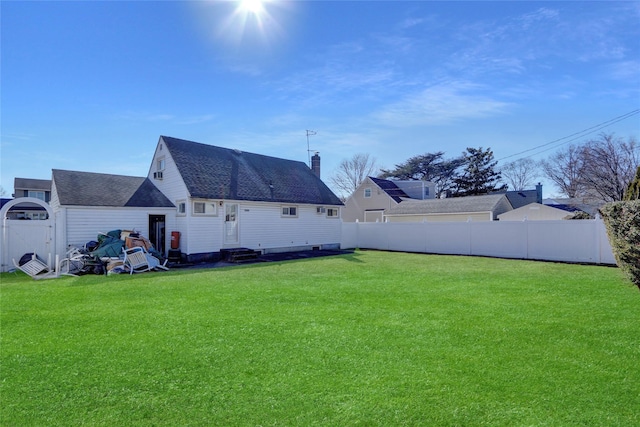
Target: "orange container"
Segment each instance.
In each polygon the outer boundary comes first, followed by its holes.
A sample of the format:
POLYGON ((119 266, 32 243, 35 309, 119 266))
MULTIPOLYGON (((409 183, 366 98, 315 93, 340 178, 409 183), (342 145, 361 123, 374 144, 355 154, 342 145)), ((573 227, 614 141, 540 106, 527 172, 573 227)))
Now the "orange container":
POLYGON ((180 232, 178 231, 172 231, 171 234, 171 249, 179 249, 180 245, 180 232))

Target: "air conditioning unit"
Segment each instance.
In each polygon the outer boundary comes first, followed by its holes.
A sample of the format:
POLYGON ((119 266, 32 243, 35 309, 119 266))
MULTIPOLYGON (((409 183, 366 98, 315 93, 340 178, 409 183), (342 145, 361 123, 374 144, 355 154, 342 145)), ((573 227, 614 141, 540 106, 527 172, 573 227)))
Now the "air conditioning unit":
POLYGON ((154 179, 161 180, 163 179, 163 172, 161 171, 156 171, 158 172, 154 172, 153 175, 154 179))

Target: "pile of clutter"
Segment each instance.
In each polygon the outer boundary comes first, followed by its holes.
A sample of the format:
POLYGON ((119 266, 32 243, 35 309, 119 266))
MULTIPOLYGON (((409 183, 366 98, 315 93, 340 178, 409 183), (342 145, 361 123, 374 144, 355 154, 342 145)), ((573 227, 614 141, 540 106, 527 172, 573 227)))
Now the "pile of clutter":
POLYGON ((149 239, 134 231, 124 230, 113 230, 106 233, 98 233, 97 240, 88 242, 81 248, 77 247, 69 249, 67 257, 62 261, 60 266, 62 274, 71 274, 75 275, 88 274, 110 274, 131 273, 134 266, 127 262, 125 253, 134 248, 141 248, 140 251, 144 253, 148 266, 145 271, 156 269, 168 270, 166 266, 167 261, 160 252, 155 249, 149 239))

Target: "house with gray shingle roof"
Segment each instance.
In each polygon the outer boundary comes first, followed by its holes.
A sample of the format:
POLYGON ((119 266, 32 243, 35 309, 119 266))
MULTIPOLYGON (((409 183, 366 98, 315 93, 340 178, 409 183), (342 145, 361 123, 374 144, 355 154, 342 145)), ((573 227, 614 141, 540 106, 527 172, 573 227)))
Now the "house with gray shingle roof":
POLYGON ((572 218, 577 212, 581 212, 579 209, 565 205, 546 205, 538 203, 531 203, 508 212, 499 215, 499 221, 530 221, 553 220, 563 220, 572 218))
POLYGON ((50 214, 46 211, 45 216, 53 219, 55 225, 48 229, 55 249, 52 253, 63 258, 71 245, 80 247, 97 238, 99 234, 115 230, 134 231, 148 237, 159 252, 175 256, 170 250, 178 252, 181 259, 195 261, 219 259, 222 251, 235 248, 245 248, 264 253, 316 249, 339 249, 342 233, 341 209, 344 203, 320 180, 320 156, 313 155, 312 169, 303 162, 239 151, 161 135, 157 144, 147 176, 141 177, 53 169, 51 182, 24 181, 25 185, 51 186, 50 214))
POLYGON ((156 248, 163 248, 165 244, 165 227, 174 223, 175 206, 148 178, 97 173, 54 169, 52 173, 52 195, 50 203, 56 215, 58 254, 64 254, 68 245, 81 246, 92 240, 96 240, 98 234, 118 229, 136 231, 150 238, 156 248))
POLYGON ((127 207, 147 207, 170 208, 176 207, 153 184, 148 178, 97 173, 53 169, 52 174, 55 190, 56 202, 62 206, 81 206, 114 207, 122 208, 127 207))
POLYGON ((340 211, 343 203, 304 162, 290 160, 204 144, 166 136, 160 136, 147 177, 176 207, 175 222, 169 231, 180 232, 180 250, 190 261, 214 257, 222 250, 242 247, 265 253, 320 248, 339 248, 341 237, 340 211))
POLYGON ((396 206, 389 209, 385 214, 385 220, 391 222, 432 222, 436 221, 443 222, 468 221, 492 221, 497 219, 498 215, 513 209, 505 194, 494 194, 492 195, 484 195, 426 200, 405 200, 396 206))
POLYGON ((96 239, 98 234, 118 229, 135 231, 149 238, 159 252, 166 254, 171 248, 180 252, 180 257, 190 261, 219 259, 222 250, 241 247, 264 253, 312 249, 336 249, 340 247, 342 202, 319 178, 319 155, 314 156, 313 170, 302 162, 234 150, 165 136, 160 136, 146 177, 139 177, 53 169, 51 184, 51 205, 56 221, 56 253, 63 256, 69 246, 79 246, 96 239))
MULTIPOLYGON (((14 180, 14 192, 12 196, 16 199, 30 197, 38 199, 43 201, 49 203, 51 196, 51 180, 24 178, 16 177, 14 180)), ((29 202, 24 202, 13 206, 7 214, 7 219, 18 219, 39 220, 46 219, 48 215, 45 209, 37 204, 29 202)), ((6 198, 7 202, 11 200, 6 198)), ((6 202, 1 205, 4 206, 6 202)))
POLYGON ((16 177, 14 180, 14 191, 13 198, 28 197, 34 197, 49 203, 51 196, 51 180, 27 178, 22 178, 16 177))
POLYGON ((343 221, 348 222, 382 222, 384 218, 384 213, 389 209, 399 204, 405 200, 416 200, 433 199, 435 196, 435 184, 431 182, 415 180, 401 181, 391 180, 372 177, 367 177, 350 196, 346 199, 343 215, 343 221))

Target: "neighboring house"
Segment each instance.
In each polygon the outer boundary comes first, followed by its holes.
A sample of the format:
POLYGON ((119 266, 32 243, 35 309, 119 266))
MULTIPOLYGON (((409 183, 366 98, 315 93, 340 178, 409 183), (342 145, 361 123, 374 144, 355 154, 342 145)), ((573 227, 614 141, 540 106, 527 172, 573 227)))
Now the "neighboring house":
POLYGON ((51 191, 52 181, 50 180, 23 178, 14 178, 14 191, 13 198, 26 197, 33 197, 49 203, 51 198, 51 191))
POLYGON ((319 178, 319 156, 314 156, 314 171, 304 163, 203 144, 165 136, 160 136, 148 175, 158 189, 176 206, 175 224, 170 230, 180 232, 180 250, 190 260, 206 259, 217 256, 222 249, 243 247, 264 252, 339 248, 341 239, 340 211, 343 203, 319 178))
MULTIPOLYGON (((51 180, 34 179, 26 178, 14 178, 14 192, 13 197, 16 199, 28 197, 32 197, 43 201, 49 203, 51 196, 51 180)), ((35 203, 27 202, 14 205, 7 213, 7 219, 18 220, 43 220, 48 218, 47 211, 35 203)))
POLYGON ((538 203, 531 203, 526 205, 505 213, 498 215, 498 219, 501 221, 522 221, 526 220, 530 221, 551 220, 559 220, 568 219, 574 216, 575 213, 581 211, 578 209, 563 205, 554 205, 556 206, 545 205, 538 203))
POLYGON ((536 203, 543 204, 542 193, 542 185, 538 183, 535 189, 531 190, 511 191, 501 192, 492 194, 505 194, 514 210, 532 203, 536 203))
POLYGON ((505 194, 486 195, 426 200, 404 200, 399 204, 387 210, 385 214, 385 221, 392 222, 445 222, 468 221, 494 221, 500 215, 513 209, 505 194))
POLYGON ((416 180, 406 181, 399 181, 383 179, 371 177, 367 177, 349 197, 345 203, 342 218, 344 222, 383 222, 385 211, 399 204, 404 200, 412 199, 416 200, 433 199, 435 196, 435 184, 430 182, 416 180))
POLYGON ((99 233, 106 233, 115 229, 136 231, 149 238, 162 253, 167 244, 165 228, 175 224, 175 206, 165 195, 160 192, 148 178, 53 169, 52 174, 52 195, 50 204, 56 217, 57 251, 60 256, 65 254, 68 245, 81 246, 90 241, 96 240, 99 233))
POLYGON ((569 209, 573 209, 585 212, 594 218, 598 215, 598 209, 604 204, 601 202, 593 201, 592 199, 570 198, 547 198, 549 199, 544 199, 543 204, 567 210, 569 209))

